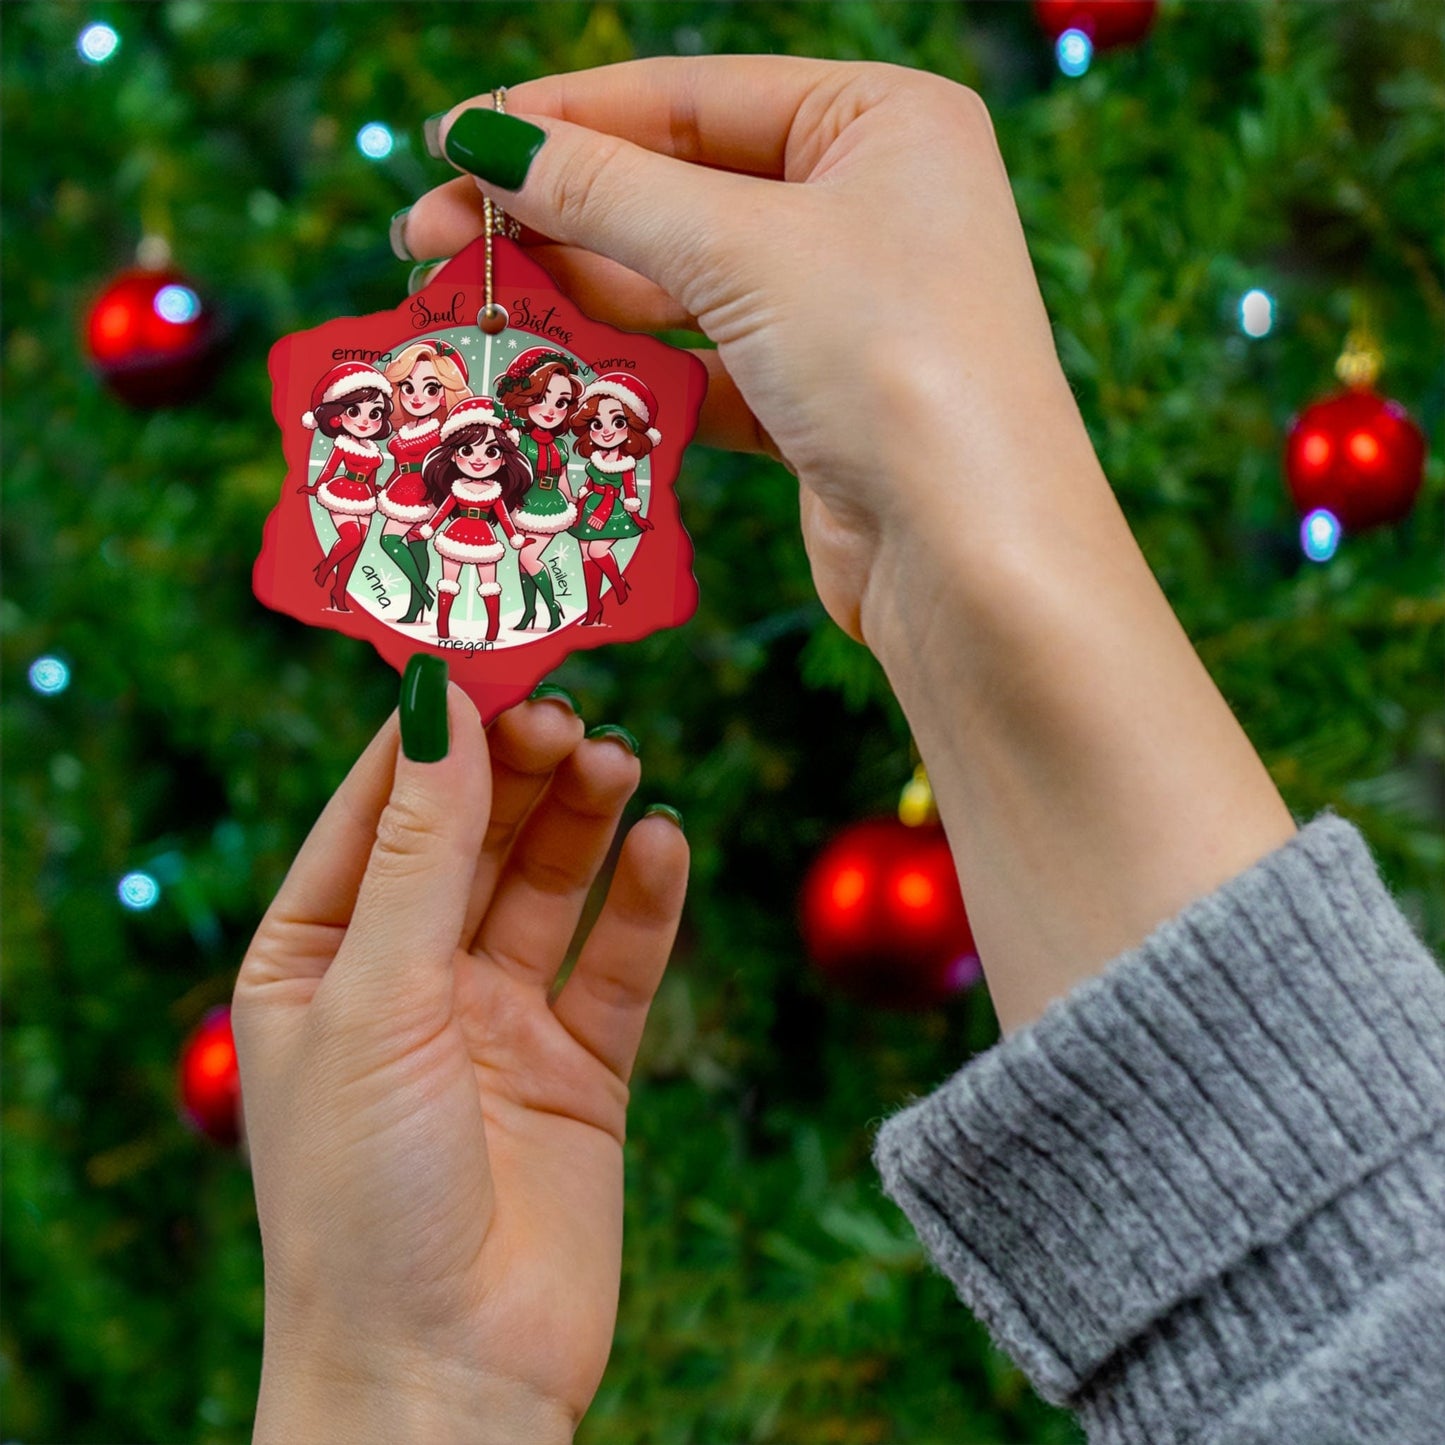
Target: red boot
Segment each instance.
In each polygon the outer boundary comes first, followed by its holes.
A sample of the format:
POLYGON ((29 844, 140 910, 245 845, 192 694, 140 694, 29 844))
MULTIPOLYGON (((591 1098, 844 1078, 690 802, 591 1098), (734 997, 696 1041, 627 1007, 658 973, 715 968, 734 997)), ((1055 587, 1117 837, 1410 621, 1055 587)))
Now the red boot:
POLYGON ((450 639, 449 619, 452 608, 459 590, 458 582, 443 579, 436 584, 437 600, 437 634, 440 639, 450 639))
POLYGON ((602 571, 593 558, 583 556, 583 574, 587 600, 587 610, 578 625, 592 625, 602 623, 601 597, 602 571))
POLYGON ((328 575, 338 569, 349 553, 359 550, 364 540, 364 531, 358 522, 347 520, 338 525, 338 536, 327 555, 317 566, 314 574, 318 586, 326 587, 328 575))
POLYGON ((612 589, 620 606, 627 601, 631 588, 624 578, 610 550, 594 558, 598 567, 611 583, 612 589))
MULTIPOLYGON (((362 541, 358 540, 354 548, 339 561, 336 570, 336 576, 331 595, 332 608, 342 612, 352 612, 346 601, 350 577, 356 566, 362 549, 362 541)), ((358 533, 364 536, 358 526, 358 533)))
POLYGON ((500 584, 484 584, 481 590, 488 620, 484 639, 493 643, 497 638, 499 629, 500 609, 500 584))

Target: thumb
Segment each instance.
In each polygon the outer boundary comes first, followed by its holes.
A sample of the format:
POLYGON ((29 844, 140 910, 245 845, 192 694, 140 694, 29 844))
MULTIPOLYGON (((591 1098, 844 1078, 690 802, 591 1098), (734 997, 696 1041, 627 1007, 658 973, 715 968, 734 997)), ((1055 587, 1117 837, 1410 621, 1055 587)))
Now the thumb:
POLYGON ((419 653, 408 662, 401 693, 401 740, 390 795, 377 821, 375 837, 349 926, 325 981, 392 1026, 435 1021, 451 1007, 454 956, 459 945, 473 877, 491 809, 491 778, 485 734, 475 706, 459 687, 448 684, 444 659, 419 653))
POLYGON ((474 176, 480 189, 519 222, 546 237, 601 254, 654 281, 696 316, 729 298, 701 294, 702 283, 746 269, 750 254, 765 254, 751 218, 762 213, 762 193, 783 189, 776 183, 692 164, 651 151, 626 140, 549 116, 501 115, 483 104, 462 107, 446 116, 439 130, 445 158, 474 176))

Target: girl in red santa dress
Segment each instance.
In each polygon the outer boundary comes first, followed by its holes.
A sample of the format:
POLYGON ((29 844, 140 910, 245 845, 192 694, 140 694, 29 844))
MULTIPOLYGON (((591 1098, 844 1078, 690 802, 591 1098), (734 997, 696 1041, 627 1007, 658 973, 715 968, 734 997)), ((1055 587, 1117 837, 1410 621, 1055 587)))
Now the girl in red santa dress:
POLYGON ((517 448, 518 431, 507 424, 489 397, 474 397, 457 404, 440 427, 439 444, 425 462, 422 474, 434 513, 410 535, 432 539, 443 562, 443 578, 438 583, 437 637, 450 638, 449 617, 459 586, 458 577, 464 564, 475 564, 488 618, 486 641, 495 641, 498 633, 501 586, 496 580, 496 564, 505 553, 493 528, 500 525, 513 549, 521 550, 527 540, 512 522, 511 513, 531 486, 532 469, 517 448))
POLYGON ((387 417, 392 395, 392 383, 367 362, 344 362, 333 367, 313 387, 312 408, 302 416, 303 425, 335 440, 332 452, 316 481, 297 489, 315 497, 328 512, 338 531, 337 540, 315 570, 317 584, 324 588, 332 576, 330 611, 351 612, 346 600, 348 584, 364 542, 369 519, 378 504, 375 477, 384 457, 377 443, 391 433, 391 424, 387 417))
POLYGON ((586 459, 586 481, 579 497, 580 517, 568 531, 580 540, 588 608, 579 625, 595 625, 602 622, 602 581, 608 580, 619 605, 627 602, 630 590, 611 552, 617 540, 652 530, 653 524, 642 514, 635 473, 636 463, 661 442, 661 434, 651 425, 657 413, 657 400, 647 384, 629 373, 615 372, 603 374, 585 388, 569 426, 578 439, 575 450, 586 459))
POLYGON ((563 617, 555 599, 551 575, 541 558, 554 537, 576 522, 578 513, 567 478, 568 449, 562 435, 583 389, 574 359, 548 347, 532 347, 519 354, 493 386, 498 398, 516 420, 520 430, 519 447, 533 468, 533 484, 512 519, 528 539, 517 560, 525 607, 517 628, 532 627, 539 593, 549 610, 549 632, 560 626, 563 617))
POLYGON ((396 465, 376 504, 385 518, 379 545, 410 583, 410 606, 400 621, 404 625, 422 620, 434 597, 428 584, 429 556, 426 540, 406 540, 413 527, 430 517, 434 508, 427 495, 421 465, 439 441, 441 425, 457 403, 471 396, 467 364, 457 349, 444 340, 429 338, 405 346, 382 370, 395 389, 391 418, 396 430, 387 445, 396 465))

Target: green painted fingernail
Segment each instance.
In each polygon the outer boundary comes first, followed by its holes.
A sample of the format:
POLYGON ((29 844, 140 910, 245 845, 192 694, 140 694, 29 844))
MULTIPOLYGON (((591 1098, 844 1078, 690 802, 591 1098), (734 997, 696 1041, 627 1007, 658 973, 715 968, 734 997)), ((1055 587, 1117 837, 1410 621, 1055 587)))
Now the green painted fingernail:
POLYGON ((625 744, 635 756, 640 755, 640 748, 637 738, 628 730, 620 725, 612 724, 602 724, 594 727, 586 732, 585 736, 589 739, 598 738, 615 738, 625 744))
POLYGON ((685 833, 682 816, 679 810, 669 805, 661 803, 654 803, 645 810, 644 817, 656 814, 667 816, 677 827, 680 831, 685 833))
POLYGON ((402 680, 400 698, 400 723, 403 752, 408 759, 421 762, 438 761, 447 755, 449 744, 447 705, 448 672, 445 658, 418 652, 409 659, 402 680))
POLYGON ((409 251, 405 243, 406 220, 411 207, 404 207, 392 215, 389 224, 389 242, 394 255, 401 261, 413 261, 417 259, 409 251))
POLYGON ((445 257, 431 259, 424 261, 413 267, 408 278, 408 295, 414 294, 430 282, 436 271, 450 259, 445 257))
POLYGON ((430 156, 436 159, 444 159, 440 136, 440 124, 447 112, 443 111, 425 118, 422 125, 425 148, 430 156))
POLYGON ((580 707, 574 696, 564 688, 558 685, 544 682, 537 687, 529 696, 529 700, 535 700, 553 698, 564 702, 574 713, 580 716, 580 707))
POLYGON ((523 184, 533 159, 547 136, 541 128, 519 118, 485 108, 472 108, 463 112, 449 129, 445 141, 445 157, 455 165, 504 189, 516 190, 523 184))

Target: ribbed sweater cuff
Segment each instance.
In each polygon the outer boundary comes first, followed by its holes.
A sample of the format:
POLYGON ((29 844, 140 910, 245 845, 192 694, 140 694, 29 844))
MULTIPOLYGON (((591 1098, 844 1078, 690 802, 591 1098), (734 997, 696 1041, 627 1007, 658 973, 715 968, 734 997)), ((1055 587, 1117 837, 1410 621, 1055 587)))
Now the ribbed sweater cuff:
MULTIPOLYGON (((1247 1366, 1235 1344, 1252 1302, 1228 1287, 1231 1271, 1292 1326, 1252 1345, 1256 1354, 1310 1338, 1311 1322, 1340 1307, 1435 1229, 1438 1242, 1441 1125, 1445 1113, 1445 977, 1393 900, 1359 830, 1327 809, 1275 851, 1178 914, 1028 1025, 967 1064, 933 1093, 885 1121, 873 1151, 886 1190, 911 1220, 934 1261, 1046 1400, 1085 1406, 1126 1359, 1151 1359, 1150 1380, 1129 1382, 1136 1416, 1163 1420, 1191 1376, 1240 1382, 1247 1366), (1369 1193, 1391 1175, 1419 1227, 1369 1219, 1369 1193)), ((1111 1438, 1165 1439, 1120 1428, 1111 1438)))

